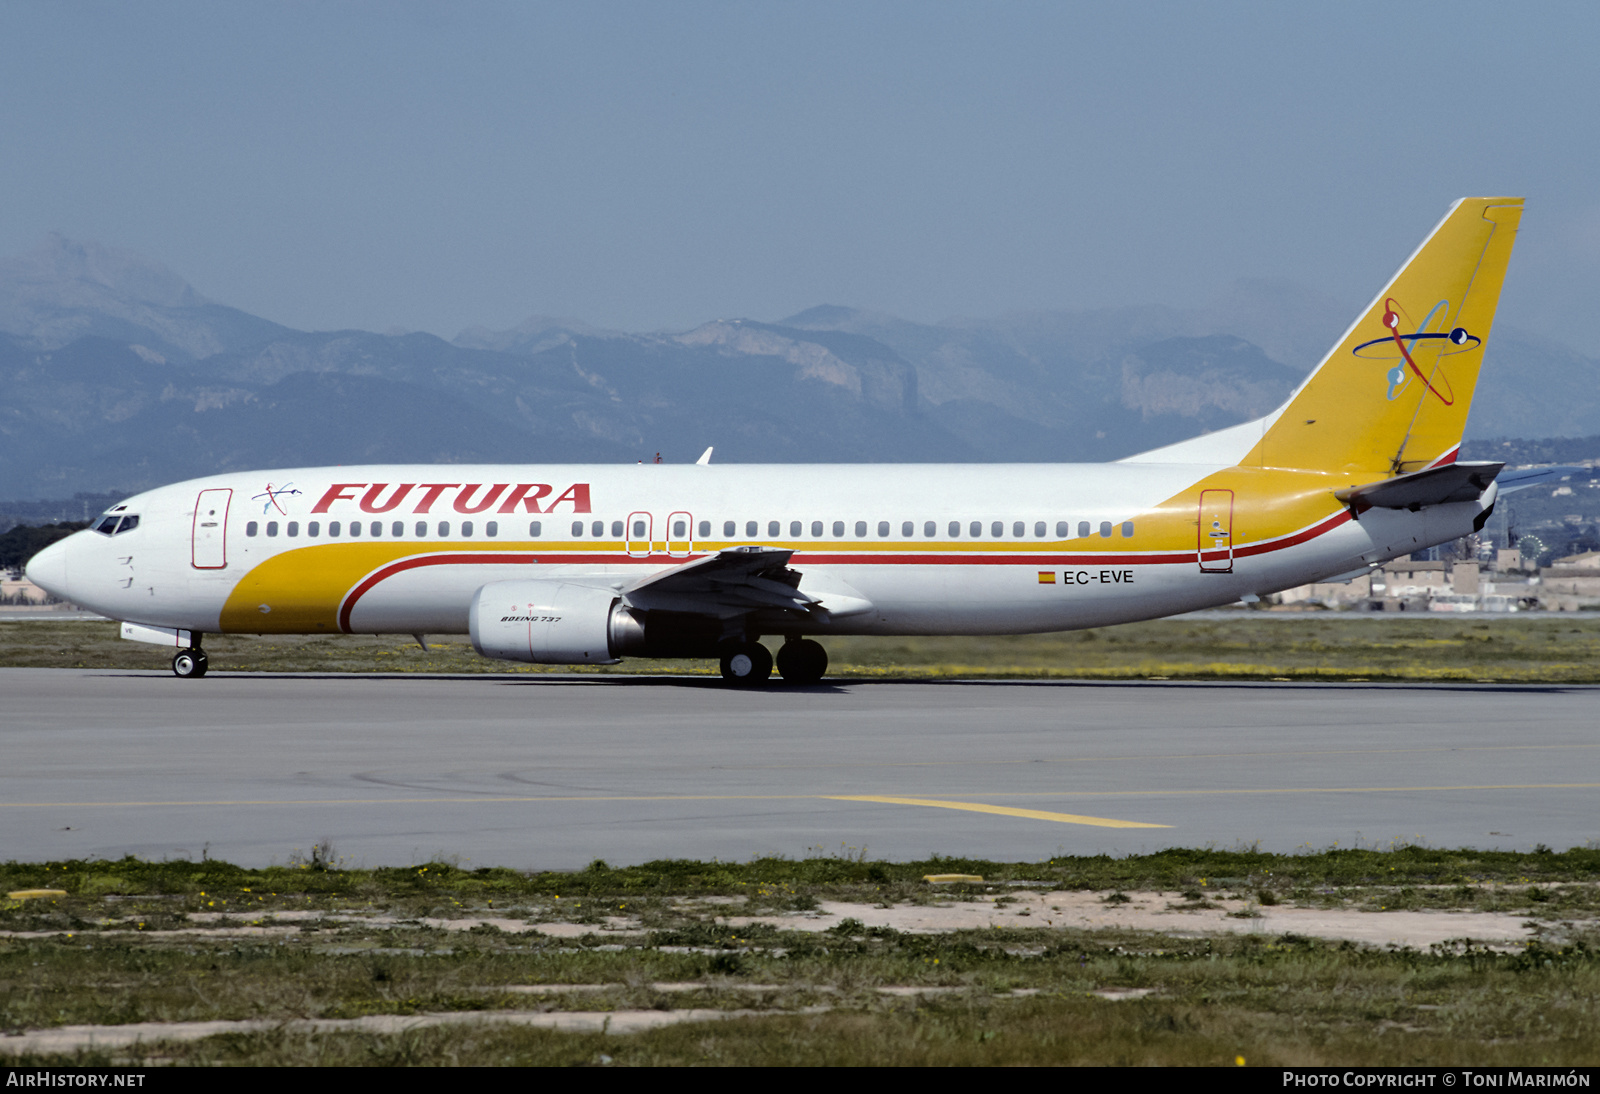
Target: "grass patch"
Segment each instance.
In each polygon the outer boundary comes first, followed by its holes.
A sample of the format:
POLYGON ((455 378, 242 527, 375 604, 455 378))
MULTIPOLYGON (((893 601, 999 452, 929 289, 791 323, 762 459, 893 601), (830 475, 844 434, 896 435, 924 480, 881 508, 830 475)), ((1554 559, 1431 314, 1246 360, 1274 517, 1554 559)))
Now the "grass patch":
POLYGON ((842 857, 736 863, 673 861, 533 874, 439 863, 356 871, 321 860, 256 870, 219 862, 82 861, 0 865, 0 889, 61 888, 67 896, 0 902, 0 1029, 225 1019, 261 1024, 197 1041, 7 1057, 11 1063, 365 1064, 1225 1064, 1242 1054, 1250 1064, 1590 1064, 1600 1048, 1600 953, 1578 920, 1594 921, 1600 884, 1600 848, 1524 853, 1402 847, 1333 849, 1290 855, 1196 849, 1012 863, 951 859, 897 864, 842 857), (1113 906, 1128 893, 1163 891, 1195 904, 1244 898, 1260 905, 1338 903, 1351 907, 1562 908, 1565 941, 1503 953, 1467 945, 1380 950, 1295 936, 1172 937, 1143 931, 1008 927, 920 935, 845 919, 824 932, 734 923, 728 915, 811 907, 819 901, 942 903, 978 895, 998 906, 1020 887, 1102 891, 1113 906), (628 1034, 556 1032, 494 1023, 496 1011, 657 1011, 691 1007, 747 1015, 628 1034), (472 1020, 399 1032, 311 1031, 301 1021, 438 1013, 472 1020), (556 936, 494 924, 592 922, 593 930, 556 936), (984 883, 932 888, 919 880, 925 873, 980 873, 984 883), (591 986, 582 992, 523 993, 523 985, 591 986), (1132 989, 1146 994, 1113 1002, 1102 996, 1132 989))
MULTIPOLYGON (((1587 616, 1440 616, 1401 619, 1305 612, 1290 618, 1266 612, 1240 612, 1235 617, 1162 620, 1059 634, 965 638, 827 638, 832 677, 845 679, 1046 678, 1217 680, 1339 680, 1540 683, 1600 683, 1600 619, 1587 616)), ((219 635, 205 639, 212 668, 221 671, 478 673, 489 672, 716 673, 713 661, 632 659, 616 667, 525 666, 478 657, 464 636, 430 636, 426 653, 412 639, 393 636, 275 636, 219 635)), ((159 647, 122 641, 111 622, 0 622, 0 666, 164 669, 171 656, 159 647)))

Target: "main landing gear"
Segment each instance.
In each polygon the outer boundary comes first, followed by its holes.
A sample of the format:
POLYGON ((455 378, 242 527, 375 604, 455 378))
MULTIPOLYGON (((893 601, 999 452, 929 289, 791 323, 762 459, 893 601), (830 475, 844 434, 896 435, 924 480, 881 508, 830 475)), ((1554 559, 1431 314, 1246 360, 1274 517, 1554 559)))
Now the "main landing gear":
POLYGON ((820 643, 809 639, 799 639, 790 637, 780 649, 775 660, 778 670, 786 682, 799 685, 815 684, 822 679, 828 666, 828 658, 825 650, 820 643))
POLYGON ((760 642, 752 640, 730 644, 721 657, 721 672, 725 681, 736 686, 756 686, 767 682, 773 667, 773 656, 760 642))
MULTIPOLYGON (((720 659, 723 679, 734 686, 758 686, 767 683, 774 666, 774 656, 757 640, 729 643, 720 659)), ((800 685, 815 684, 821 680, 827 669, 828 659, 824 648, 813 640, 791 638, 781 647, 776 657, 776 667, 786 683, 800 685)))
POLYGON ((208 670, 208 659, 206 653, 198 646, 199 634, 194 636, 197 643, 195 647, 178 650, 172 661, 172 672, 180 678, 199 678, 205 676, 208 670))

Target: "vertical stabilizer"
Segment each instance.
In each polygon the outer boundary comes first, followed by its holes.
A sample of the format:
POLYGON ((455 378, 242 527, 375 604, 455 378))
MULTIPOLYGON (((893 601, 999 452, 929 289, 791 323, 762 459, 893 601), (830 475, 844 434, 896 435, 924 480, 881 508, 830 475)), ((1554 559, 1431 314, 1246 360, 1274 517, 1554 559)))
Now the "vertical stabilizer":
POLYGON ((1462 436, 1522 209, 1521 198, 1485 197, 1460 200, 1288 402, 1242 464, 1253 466, 1398 474, 1453 460, 1462 436))

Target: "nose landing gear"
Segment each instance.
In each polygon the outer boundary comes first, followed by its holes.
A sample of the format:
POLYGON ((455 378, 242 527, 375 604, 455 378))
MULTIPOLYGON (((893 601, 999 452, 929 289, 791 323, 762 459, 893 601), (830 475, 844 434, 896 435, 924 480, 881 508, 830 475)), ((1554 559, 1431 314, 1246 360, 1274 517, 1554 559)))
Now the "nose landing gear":
POLYGON ((201 648, 190 648, 177 651, 172 660, 172 672, 180 678, 197 678, 205 676, 208 670, 208 659, 206 654, 201 648))

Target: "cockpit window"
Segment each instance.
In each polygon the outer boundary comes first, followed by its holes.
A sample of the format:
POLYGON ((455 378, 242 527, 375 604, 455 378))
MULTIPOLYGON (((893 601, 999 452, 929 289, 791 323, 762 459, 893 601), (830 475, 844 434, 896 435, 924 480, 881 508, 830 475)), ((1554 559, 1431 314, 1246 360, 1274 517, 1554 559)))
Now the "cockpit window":
POLYGON ((135 514, 124 514, 114 511, 104 516, 94 527, 95 531, 108 536, 116 535, 130 531, 137 527, 139 523, 139 516, 135 514))

